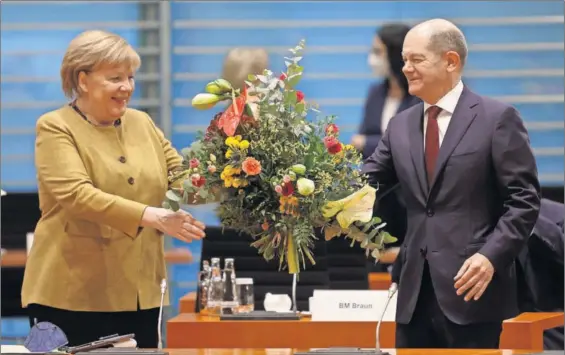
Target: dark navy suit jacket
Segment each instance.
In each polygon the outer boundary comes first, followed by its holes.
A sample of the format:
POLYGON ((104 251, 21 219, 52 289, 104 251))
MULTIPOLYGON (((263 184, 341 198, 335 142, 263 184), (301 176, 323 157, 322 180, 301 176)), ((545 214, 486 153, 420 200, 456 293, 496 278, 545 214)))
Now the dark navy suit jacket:
MULTIPOLYGON (((373 153, 382 136, 382 128, 381 124, 382 118, 382 113, 388 92, 388 82, 386 81, 371 86, 365 103, 363 120, 358 133, 366 136, 366 143, 363 152, 363 158, 365 159, 373 153)), ((397 113, 402 111, 422 101, 418 98, 410 95, 406 95, 399 106, 397 113)))
POLYGON ((518 314, 515 260, 527 241, 538 217, 540 205, 540 191, 536 163, 522 119, 514 108, 504 103, 475 94, 465 87, 455 109, 440 149, 433 181, 427 182, 424 160, 423 133, 423 104, 416 105, 400 113, 393 118, 373 155, 364 163, 363 170, 373 185, 380 184, 382 190, 400 183, 407 211, 407 231, 401 250, 402 269, 398 293, 396 321, 401 324, 410 323, 418 298, 426 259, 434 289, 440 308, 451 321, 460 325, 484 322, 501 322, 518 314), (454 287, 454 278, 464 261, 478 252, 487 257, 494 266, 495 274, 485 293, 478 301, 465 302, 462 296, 458 296, 454 287))
MULTIPOLYGON (((539 217, 527 244, 518 257, 518 288, 520 312, 564 312, 564 236, 563 224, 565 212, 565 205, 542 198, 539 217)), ((549 350, 564 350, 564 327, 544 331, 544 349, 549 350)))

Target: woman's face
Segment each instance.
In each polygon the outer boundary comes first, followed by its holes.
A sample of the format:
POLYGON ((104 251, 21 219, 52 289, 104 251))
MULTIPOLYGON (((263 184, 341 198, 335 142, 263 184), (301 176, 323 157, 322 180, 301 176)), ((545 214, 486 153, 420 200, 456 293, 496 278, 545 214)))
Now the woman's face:
POLYGON ((390 71, 389 66, 388 55, 387 48, 378 36, 375 36, 372 44, 372 48, 368 58, 368 63, 372 70, 375 75, 381 77, 387 77, 390 71))
POLYGON ((81 98, 88 100, 88 104, 91 109, 91 114, 95 115, 97 119, 106 122, 113 121, 123 116, 135 88, 134 75, 134 70, 126 65, 113 66, 103 65, 95 70, 88 72, 81 72, 79 75, 79 86, 81 90, 81 98))

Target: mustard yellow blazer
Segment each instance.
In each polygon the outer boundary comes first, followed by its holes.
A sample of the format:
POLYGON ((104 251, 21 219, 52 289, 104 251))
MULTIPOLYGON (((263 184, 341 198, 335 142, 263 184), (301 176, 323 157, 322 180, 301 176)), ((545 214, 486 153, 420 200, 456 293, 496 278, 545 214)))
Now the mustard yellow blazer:
MULTIPOLYGON (((168 187, 168 172, 181 165, 182 159, 146 113, 132 109, 127 110, 119 126, 97 127, 87 122, 68 105, 40 117, 36 125, 35 163, 37 168, 38 188, 41 217, 36 227, 33 246, 27 261, 22 290, 22 307, 34 303, 74 311, 130 311, 157 307, 160 303, 160 280, 166 277, 163 234, 154 229, 139 227, 146 206, 160 206, 168 187)), ((165 298, 168 305, 168 293, 165 298)))

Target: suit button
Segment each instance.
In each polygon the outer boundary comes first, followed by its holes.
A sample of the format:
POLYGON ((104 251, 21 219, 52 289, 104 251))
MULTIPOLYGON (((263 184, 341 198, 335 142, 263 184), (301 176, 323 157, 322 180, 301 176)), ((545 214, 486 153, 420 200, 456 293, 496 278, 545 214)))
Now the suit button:
POLYGON ((135 181, 136 180, 132 177, 131 176, 128 180, 128 183, 131 185, 133 185, 135 181))
POLYGON ((432 217, 434 215, 434 211, 432 209, 428 209, 427 211, 427 215, 428 217, 432 217))
POLYGON ((120 155, 119 160, 121 163, 126 163, 127 159, 125 158, 127 157, 121 156, 120 155))

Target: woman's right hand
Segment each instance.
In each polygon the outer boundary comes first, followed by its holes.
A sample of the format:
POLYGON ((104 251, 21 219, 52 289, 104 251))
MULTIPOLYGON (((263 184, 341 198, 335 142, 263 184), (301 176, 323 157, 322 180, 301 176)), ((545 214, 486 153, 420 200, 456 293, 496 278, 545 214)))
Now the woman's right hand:
POLYGON ((176 211, 176 212, 163 208, 147 207, 143 215, 142 222, 142 226, 147 226, 157 229, 166 234, 186 242, 190 242, 194 239, 199 240, 205 236, 204 230, 206 225, 198 221, 190 214, 182 210, 176 211))

